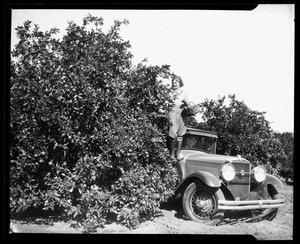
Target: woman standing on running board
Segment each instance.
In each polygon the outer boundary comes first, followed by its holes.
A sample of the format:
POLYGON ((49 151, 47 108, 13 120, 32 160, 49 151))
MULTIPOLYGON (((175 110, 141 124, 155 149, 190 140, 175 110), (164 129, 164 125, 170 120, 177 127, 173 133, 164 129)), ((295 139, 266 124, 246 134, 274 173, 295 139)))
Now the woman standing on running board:
POLYGON ((175 153, 176 141, 177 143, 177 150, 176 157, 179 161, 180 157, 180 151, 182 146, 182 142, 183 136, 186 132, 186 127, 185 125, 181 114, 184 108, 184 107, 188 107, 190 102, 188 96, 186 92, 183 88, 184 85, 182 79, 178 76, 174 76, 172 79, 172 92, 173 100, 175 104, 173 109, 169 115, 170 123, 171 121, 171 126, 169 130, 169 143, 168 147, 170 152, 170 157, 175 160, 175 153))

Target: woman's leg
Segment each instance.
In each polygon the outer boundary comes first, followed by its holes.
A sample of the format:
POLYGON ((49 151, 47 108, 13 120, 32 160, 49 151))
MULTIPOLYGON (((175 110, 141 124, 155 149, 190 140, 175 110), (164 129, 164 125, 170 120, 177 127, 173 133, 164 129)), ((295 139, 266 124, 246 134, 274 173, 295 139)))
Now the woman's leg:
POLYGON ((178 129, 179 124, 178 121, 178 113, 175 112, 171 113, 169 118, 170 120, 171 125, 169 131, 168 143, 169 151, 171 159, 175 159, 175 153, 176 141, 178 129))
POLYGON ((182 146, 183 136, 185 135, 186 131, 186 127, 184 122, 182 116, 179 116, 177 123, 178 121, 178 128, 177 145, 177 151, 176 155, 178 160, 182 159, 180 157, 180 153, 182 146))

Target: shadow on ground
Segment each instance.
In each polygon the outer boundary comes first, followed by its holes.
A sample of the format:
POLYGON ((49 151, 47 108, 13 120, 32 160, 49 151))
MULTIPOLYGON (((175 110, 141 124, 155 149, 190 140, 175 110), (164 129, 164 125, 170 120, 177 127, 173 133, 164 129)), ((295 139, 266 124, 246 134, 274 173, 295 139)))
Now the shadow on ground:
POLYGON ((184 213, 184 211, 182 207, 182 204, 181 199, 170 198, 167 202, 162 203, 160 206, 161 209, 170 211, 174 210, 176 212, 174 216, 179 219, 187 220, 187 218, 184 213))
POLYGON ((65 218, 62 213, 61 210, 56 209, 54 210, 48 209, 50 210, 43 210, 40 208, 35 208, 31 207, 33 208, 28 208, 28 209, 21 213, 12 215, 11 218, 17 221, 20 221, 20 223, 27 224, 47 225, 52 226, 54 222, 59 221, 65 221, 69 220, 65 218))

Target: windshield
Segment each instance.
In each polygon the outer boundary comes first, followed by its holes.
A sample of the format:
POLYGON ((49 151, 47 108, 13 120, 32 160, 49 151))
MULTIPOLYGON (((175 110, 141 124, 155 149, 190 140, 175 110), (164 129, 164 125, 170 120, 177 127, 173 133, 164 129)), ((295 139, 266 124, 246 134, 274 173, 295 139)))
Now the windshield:
POLYGON ((216 138, 213 138, 204 136, 194 135, 185 135, 183 141, 183 149, 196 150, 200 150, 209 153, 214 154, 215 152, 216 138))

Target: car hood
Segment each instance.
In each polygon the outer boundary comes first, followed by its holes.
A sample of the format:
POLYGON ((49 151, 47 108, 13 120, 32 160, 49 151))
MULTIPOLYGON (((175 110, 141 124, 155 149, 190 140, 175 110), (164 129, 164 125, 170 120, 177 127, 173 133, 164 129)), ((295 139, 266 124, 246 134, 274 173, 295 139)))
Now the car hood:
POLYGON ((227 161, 231 162, 233 161, 237 161, 244 162, 242 161, 249 163, 246 159, 240 157, 234 156, 225 155, 213 154, 209 154, 204 152, 191 150, 182 150, 181 152, 183 157, 185 161, 201 161, 217 163, 224 163, 227 161))

